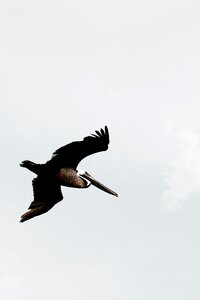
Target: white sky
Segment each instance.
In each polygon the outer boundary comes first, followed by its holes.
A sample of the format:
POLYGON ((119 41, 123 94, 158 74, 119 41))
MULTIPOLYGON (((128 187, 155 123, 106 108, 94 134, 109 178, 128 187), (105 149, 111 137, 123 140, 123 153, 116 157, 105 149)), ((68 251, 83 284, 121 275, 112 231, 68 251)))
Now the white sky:
POLYGON ((147 300, 200 300, 200 263, 199 259, 200 245, 199 233, 200 223, 200 80, 199 1, 119 1, 107 0, 95 1, 88 0, 76 1, 29 1, 1 1, 0 8, 0 46, 1 152, 1 171, 0 176, 1 188, 0 219, 1 237, 0 260, 0 299, 5 300, 47 299, 90 300, 147 300), (19 163, 26 158, 40 163, 48 160, 55 149, 74 140, 78 140, 108 124, 111 140, 109 151, 89 157, 79 166, 120 194, 118 199, 92 187, 84 191, 63 188, 64 200, 53 208, 49 213, 22 224, 19 223, 20 215, 25 212, 32 200, 31 173, 19 167, 19 163))

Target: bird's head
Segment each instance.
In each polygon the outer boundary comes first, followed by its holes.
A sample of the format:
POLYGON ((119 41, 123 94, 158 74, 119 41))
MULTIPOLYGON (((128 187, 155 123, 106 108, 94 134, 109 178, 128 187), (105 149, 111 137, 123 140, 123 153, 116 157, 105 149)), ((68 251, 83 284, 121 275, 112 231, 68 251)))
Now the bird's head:
POLYGON ((86 182, 86 187, 85 185, 86 188, 90 186, 91 185, 91 181, 90 181, 86 178, 84 176, 85 173, 88 173, 84 170, 77 170, 77 175, 86 182))
POLYGON ((83 170, 78 170, 77 172, 78 176, 85 180, 86 180, 87 184, 86 188, 87 186, 88 188, 91 184, 104 191, 108 193, 118 197, 118 194, 113 191, 112 190, 101 183, 99 182, 90 175, 90 174, 83 170))

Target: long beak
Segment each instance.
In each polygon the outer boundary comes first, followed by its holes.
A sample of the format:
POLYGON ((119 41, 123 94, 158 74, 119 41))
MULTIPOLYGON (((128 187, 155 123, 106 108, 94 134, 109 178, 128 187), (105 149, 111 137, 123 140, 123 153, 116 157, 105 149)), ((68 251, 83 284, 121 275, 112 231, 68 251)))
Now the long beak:
POLYGON ((118 194, 113 191, 99 182, 95 179, 89 174, 86 172, 83 174, 81 174, 81 178, 82 177, 90 181, 91 183, 91 184, 104 191, 117 197, 118 197, 118 194))

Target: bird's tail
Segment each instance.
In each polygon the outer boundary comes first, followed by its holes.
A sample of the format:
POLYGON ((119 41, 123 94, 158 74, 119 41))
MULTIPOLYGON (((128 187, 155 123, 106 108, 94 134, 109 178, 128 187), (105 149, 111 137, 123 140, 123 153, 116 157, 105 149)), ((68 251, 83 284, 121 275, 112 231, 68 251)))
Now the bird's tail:
POLYGON ((46 212, 46 210, 44 206, 42 205, 40 206, 39 206, 35 208, 31 209, 22 215, 21 218, 20 222, 23 222, 35 217, 42 214, 46 212))
POLYGON ((20 165, 20 166, 28 169, 38 175, 41 174, 41 173, 43 169, 42 167, 44 166, 41 164, 37 164, 31 161, 27 160, 24 161, 23 160, 21 164, 20 165))

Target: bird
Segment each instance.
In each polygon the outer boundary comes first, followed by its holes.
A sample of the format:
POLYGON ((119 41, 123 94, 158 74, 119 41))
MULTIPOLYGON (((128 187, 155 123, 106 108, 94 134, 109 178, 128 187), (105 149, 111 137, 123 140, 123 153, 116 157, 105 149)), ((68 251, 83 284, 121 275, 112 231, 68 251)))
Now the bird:
POLYGON ((78 170, 77 167, 81 160, 92 154, 107 150, 110 141, 108 128, 106 125, 105 128, 98 131, 96 130, 94 134, 84 137, 82 141, 75 141, 65 145, 55 151, 50 160, 43 164, 39 164, 28 160, 23 160, 20 166, 28 169, 37 175, 32 181, 33 193, 33 200, 30 205, 27 212, 21 216, 20 222, 23 222, 47 212, 56 204, 62 200, 63 198, 61 187, 62 186, 77 188, 87 188, 92 185, 108 193, 118 197, 118 194, 95 179, 86 171, 78 170))

